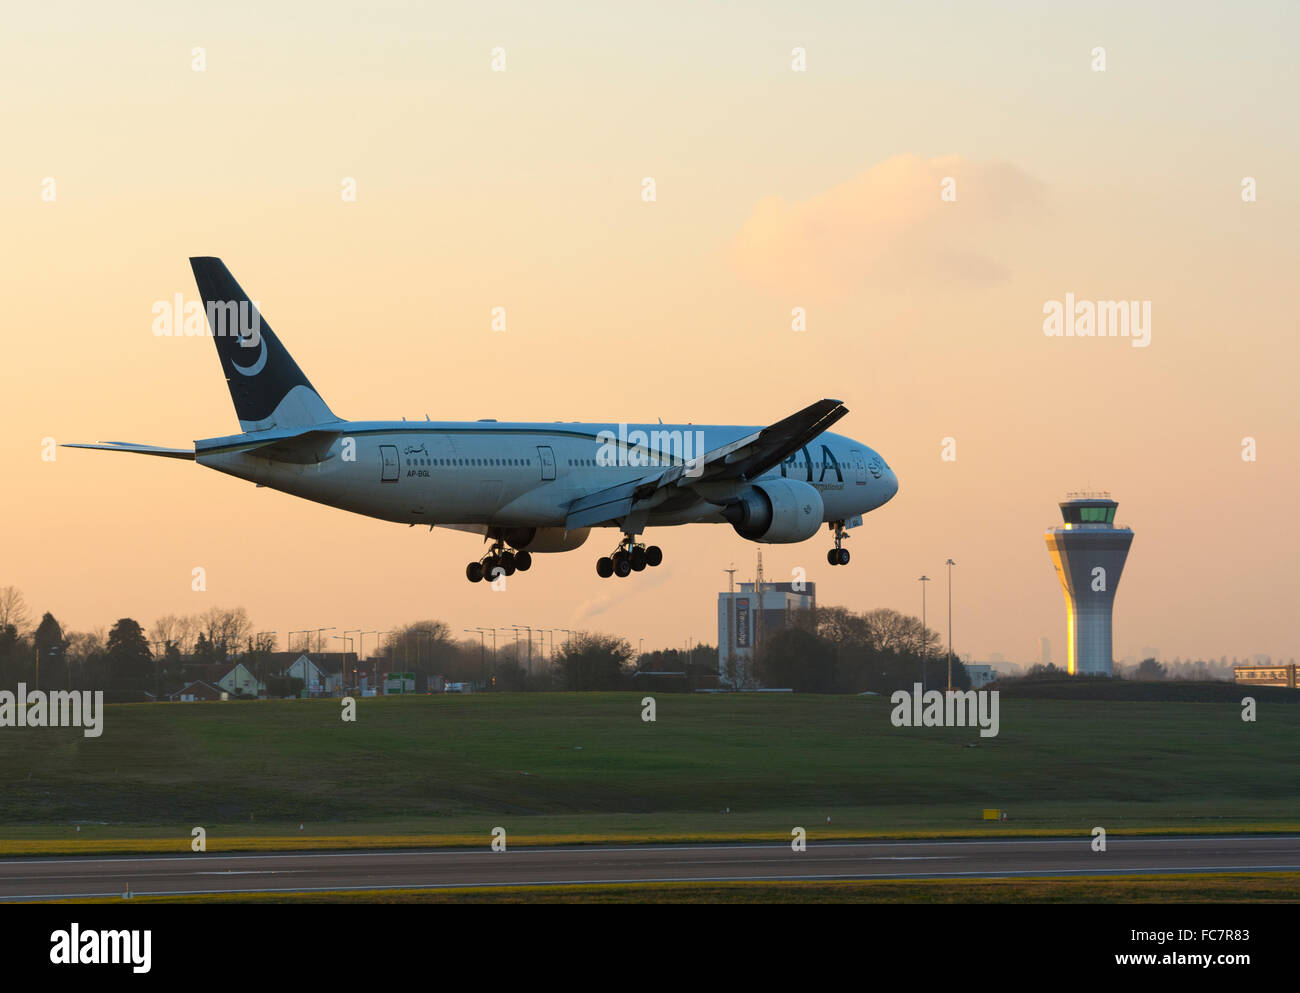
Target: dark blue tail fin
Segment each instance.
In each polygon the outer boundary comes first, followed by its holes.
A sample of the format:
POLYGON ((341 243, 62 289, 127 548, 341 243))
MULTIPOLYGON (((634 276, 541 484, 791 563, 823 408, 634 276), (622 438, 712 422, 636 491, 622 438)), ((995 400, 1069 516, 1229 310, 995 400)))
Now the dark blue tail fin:
POLYGON ((318 424, 337 420, 219 257, 193 257, 190 261, 239 422, 245 432, 318 424))

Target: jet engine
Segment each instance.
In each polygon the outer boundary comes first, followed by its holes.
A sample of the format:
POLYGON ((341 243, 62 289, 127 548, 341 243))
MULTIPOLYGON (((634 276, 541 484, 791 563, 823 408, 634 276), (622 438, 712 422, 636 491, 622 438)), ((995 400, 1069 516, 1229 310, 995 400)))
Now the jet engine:
POLYGON ((767 543, 793 543, 803 541, 813 536, 823 524, 824 504, 819 491, 807 483, 791 479, 780 478, 762 480, 749 485, 733 500, 723 504, 721 513, 739 535, 751 541, 767 543))

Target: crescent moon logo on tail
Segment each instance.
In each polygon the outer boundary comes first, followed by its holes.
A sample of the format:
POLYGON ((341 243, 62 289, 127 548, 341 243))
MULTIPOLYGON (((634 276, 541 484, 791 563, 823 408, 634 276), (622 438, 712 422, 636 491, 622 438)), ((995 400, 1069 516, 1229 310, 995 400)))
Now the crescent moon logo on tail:
POLYGON ((267 347, 265 338, 260 338, 260 354, 256 360, 252 365, 247 367, 239 365, 232 360, 231 364, 234 369, 243 375, 248 376, 255 376, 262 371, 266 364, 267 358, 267 347))

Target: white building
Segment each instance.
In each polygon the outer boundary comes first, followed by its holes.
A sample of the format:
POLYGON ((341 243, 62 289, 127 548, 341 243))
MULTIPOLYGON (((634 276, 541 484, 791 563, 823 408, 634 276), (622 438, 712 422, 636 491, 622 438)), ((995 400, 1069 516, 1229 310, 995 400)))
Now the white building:
POLYGON ((762 638, 789 625, 791 613, 815 608, 815 584, 811 582, 798 583, 777 583, 764 581, 761 602, 753 582, 741 582, 736 593, 720 593, 718 597, 718 646, 719 685, 725 688, 757 688, 757 681, 753 673, 755 652, 762 638))
POLYGON ((992 664, 966 664, 965 669, 970 679, 972 689, 979 689, 995 681, 998 677, 998 673, 992 664))

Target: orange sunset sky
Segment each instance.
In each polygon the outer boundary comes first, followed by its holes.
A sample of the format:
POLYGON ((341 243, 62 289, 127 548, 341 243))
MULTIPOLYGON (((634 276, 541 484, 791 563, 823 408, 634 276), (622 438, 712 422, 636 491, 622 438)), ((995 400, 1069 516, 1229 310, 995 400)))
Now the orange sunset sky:
POLYGON ((211 340, 153 336, 152 303, 195 292, 187 257, 221 255, 335 413, 351 418, 649 421, 766 425, 821 397, 841 398, 852 412, 835 429, 877 448, 900 476, 899 495, 852 534, 850 568, 826 566, 827 539, 762 549, 771 579, 805 566, 822 603, 921 612, 920 574, 930 574, 929 617, 944 630, 945 558, 953 557, 955 650, 1032 662, 1044 635, 1064 662, 1064 603, 1042 536, 1067 490, 1109 489, 1136 536, 1115 603, 1115 657, 1157 647, 1163 657, 1297 656, 1297 332, 1300 8, 1293 4, 435 4, 30 4, 8 11, 0 48, 4 324, 0 579, 73 631, 243 604, 259 629, 384 628, 430 616, 461 628, 515 624, 614 631, 649 649, 716 640, 716 598, 732 562, 751 579, 757 548, 722 526, 660 530, 665 565, 624 581, 598 580, 592 564, 615 544, 610 530, 569 555, 542 556, 502 594, 464 581, 464 565, 482 549, 472 535, 383 523, 315 505, 181 462, 67 449, 45 462, 41 443, 116 439, 174 446, 239 430, 211 340), (1151 343, 1044 336, 1043 306, 1065 297, 1151 301, 1151 343), (207 592, 191 592, 193 567, 207 569, 207 592), (793 307, 806 308, 807 331, 791 331, 793 307), (507 308, 507 332, 489 326, 496 306, 507 308), (956 461, 941 460, 943 438, 955 439, 956 461))

